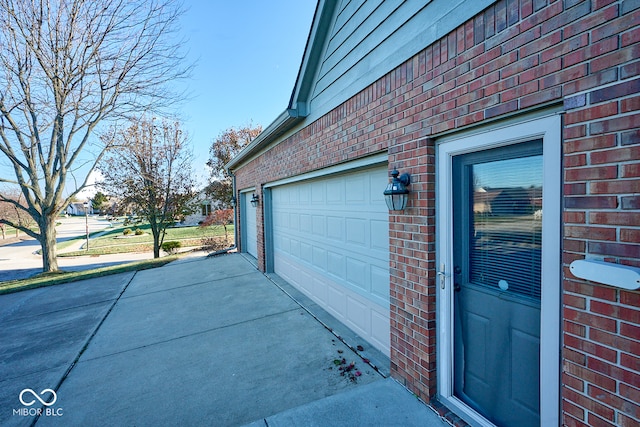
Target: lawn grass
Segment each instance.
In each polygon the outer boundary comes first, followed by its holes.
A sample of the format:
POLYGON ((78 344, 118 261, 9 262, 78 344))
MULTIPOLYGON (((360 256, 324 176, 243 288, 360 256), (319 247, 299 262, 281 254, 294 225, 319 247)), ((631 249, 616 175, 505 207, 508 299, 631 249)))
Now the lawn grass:
MULTIPOLYGON (((5 225, 4 230, 5 228, 5 239, 9 239, 18 237, 24 237, 28 235, 25 232, 21 230, 17 230, 9 225, 5 225)), ((37 232, 39 231, 37 227, 31 227, 32 230, 37 232)), ((0 240, 2 240, 2 234, 0 230, 0 240)))
MULTIPOLYGON (((135 252, 151 252, 153 248, 153 239, 149 224, 143 224, 138 226, 122 225, 99 232, 104 234, 89 240, 89 249, 62 253, 57 256, 64 257, 92 255, 102 255, 135 252), (124 236, 123 231, 128 228, 133 231, 130 235, 124 236), (144 234, 135 236, 135 229, 141 230, 144 234)), ((182 227, 168 228, 165 236, 164 241, 179 241, 182 247, 201 246, 203 237, 224 237, 224 229, 220 226, 201 227, 194 226, 192 227, 182 227)), ((57 246, 59 251, 85 238, 79 238, 72 241, 63 242, 57 246)), ((226 227, 230 240, 233 238, 233 225, 226 227)))
POLYGON ((144 270, 159 267, 177 259, 178 255, 171 255, 165 257, 111 266, 88 270, 65 272, 49 273, 47 274, 43 273, 31 278, 4 282, 0 284, 0 294, 4 294, 43 287, 100 277, 127 272, 144 270))
MULTIPOLYGON (((15 237, 17 237, 16 234, 16 229, 8 225, 5 225, 4 227, 4 231, 5 239, 15 237)), ((2 237, 2 234, 0 230, 0 237, 2 237)), ((21 232, 18 232, 18 237, 19 235, 20 233, 25 234, 21 232)))

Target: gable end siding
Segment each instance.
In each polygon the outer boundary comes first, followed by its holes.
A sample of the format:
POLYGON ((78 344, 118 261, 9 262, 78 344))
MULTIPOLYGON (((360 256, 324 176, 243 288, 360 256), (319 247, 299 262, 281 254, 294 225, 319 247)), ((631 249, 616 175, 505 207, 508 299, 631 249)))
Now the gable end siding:
POLYGON ((459 22, 463 22, 496 1, 494 0, 441 0, 417 1, 381 0, 362 2, 344 0, 337 6, 336 17, 323 56, 309 100, 311 114, 315 117, 334 107, 370 84, 395 67, 456 27, 459 22))

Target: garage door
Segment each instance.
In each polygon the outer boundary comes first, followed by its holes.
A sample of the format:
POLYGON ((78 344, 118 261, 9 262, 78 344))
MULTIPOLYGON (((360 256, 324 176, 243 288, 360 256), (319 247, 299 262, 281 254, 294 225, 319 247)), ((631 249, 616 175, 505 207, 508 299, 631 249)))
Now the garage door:
POLYGON ((242 220, 243 224, 242 231, 242 241, 244 244, 243 251, 257 258, 257 236, 256 207, 252 206, 250 202, 254 193, 252 192, 242 193, 242 211, 243 215, 242 220))
POLYGON ((274 246, 274 269, 277 274, 298 288, 338 319, 377 348, 389 356, 389 269, 388 210, 381 194, 388 182, 387 165, 355 172, 332 175, 275 187, 272 191, 273 236, 274 246))

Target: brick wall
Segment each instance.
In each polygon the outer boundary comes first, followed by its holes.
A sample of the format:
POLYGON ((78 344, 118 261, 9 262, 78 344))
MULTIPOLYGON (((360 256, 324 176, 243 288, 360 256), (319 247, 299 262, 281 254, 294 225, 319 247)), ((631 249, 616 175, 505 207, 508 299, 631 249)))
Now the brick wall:
POLYGON ((640 80, 638 76, 640 52, 637 43, 640 39, 639 13, 625 13, 625 3, 614 2, 600 12, 608 21, 587 31, 591 44, 571 53, 575 57, 585 60, 594 74, 568 87, 565 96, 564 189, 565 193, 564 274, 563 420, 568 425, 638 426, 640 416, 640 293, 592 284, 574 278, 567 269, 569 262, 588 256, 640 267, 640 126, 640 80))
POLYGON ((408 209, 401 215, 390 215, 391 358, 393 375, 426 402, 436 395, 435 324, 435 135, 546 105, 561 105, 566 112, 564 116, 563 145, 564 180, 562 404, 564 425, 638 425, 640 412, 640 294, 577 280, 567 270, 571 260, 594 256, 630 265, 640 265, 640 49, 640 2, 636 0, 501 0, 395 69, 323 117, 242 167, 237 174, 240 189, 325 167, 386 150, 390 166, 412 174, 411 197, 408 209))

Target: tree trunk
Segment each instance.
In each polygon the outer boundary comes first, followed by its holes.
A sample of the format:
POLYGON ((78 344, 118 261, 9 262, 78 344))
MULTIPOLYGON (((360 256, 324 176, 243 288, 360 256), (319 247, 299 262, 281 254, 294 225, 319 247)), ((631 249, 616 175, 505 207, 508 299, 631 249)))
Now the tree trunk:
POLYGON ((149 220, 151 228, 153 239, 153 244, 154 258, 160 258, 160 232, 158 224, 155 218, 151 217, 149 220))
POLYGON ((43 272, 54 272, 58 271, 57 254, 56 242, 55 215, 50 216, 42 216, 40 223, 40 236, 39 240, 41 245, 43 265, 43 272))
POLYGON ((154 249, 153 247, 154 253, 154 258, 160 258, 160 250, 159 235, 158 233, 154 233, 153 236, 154 244, 153 242, 154 249))

